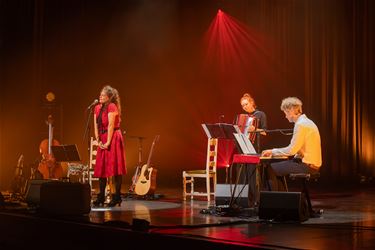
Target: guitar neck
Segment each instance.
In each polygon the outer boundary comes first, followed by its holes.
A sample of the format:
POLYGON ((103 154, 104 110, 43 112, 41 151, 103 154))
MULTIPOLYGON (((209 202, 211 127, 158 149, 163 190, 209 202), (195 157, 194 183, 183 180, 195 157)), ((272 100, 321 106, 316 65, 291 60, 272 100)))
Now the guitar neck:
POLYGON ((159 138, 161 136, 157 135, 154 139, 154 140, 151 147, 147 162, 147 168, 150 168, 150 164, 152 155, 153 153, 154 147, 156 143, 156 142, 159 138))
POLYGON ((153 142, 150 152, 146 165, 147 165, 147 168, 150 168, 151 157, 153 152, 154 146, 154 142, 153 142))

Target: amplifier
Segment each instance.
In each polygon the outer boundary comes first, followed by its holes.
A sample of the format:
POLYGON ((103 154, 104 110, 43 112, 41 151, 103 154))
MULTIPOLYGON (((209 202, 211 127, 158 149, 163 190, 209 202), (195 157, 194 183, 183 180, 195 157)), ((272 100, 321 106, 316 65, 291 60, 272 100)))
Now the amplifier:
POLYGON ((61 215, 79 215, 88 214, 91 209, 91 192, 90 185, 88 184, 65 182, 56 181, 54 182, 47 182, 42 184, 40 190, 40 211, 47 213, 61 215))
POLYGON ((309 218, 309 213, 307 205, 307 201, 303 193, 299 192, 280 192, 264 191, 260 191, 259 219, 271 220, 278 221, 296 221, 300 222, 305 221, 309 218))
MULTIPOLYGON (((218 184, 216 185, 215 196, 215 202, 216 206, 227 205, 229 205, 230 200, 232 195, 231 191, 233 192, 235 185, 225 184, 218 184)), ((248 185, 241 184, 237 184, 236 190, 234 194, 234 203, 243 208, 249 207, 248 196, 248 185)))

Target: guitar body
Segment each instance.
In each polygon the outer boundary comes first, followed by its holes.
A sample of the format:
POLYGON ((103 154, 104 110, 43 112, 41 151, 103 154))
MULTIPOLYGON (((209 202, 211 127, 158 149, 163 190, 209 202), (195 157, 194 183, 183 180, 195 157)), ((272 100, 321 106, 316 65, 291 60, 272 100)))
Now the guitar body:
POLYGON ((135 173, 132 178, 132 183, 129 188, 129 192, 132 193, 134 192, 135 186, 138 180, 140 174, 141 168, 141 166, 136 166, 136 170, 135 173))
POLYGON ((152 168, 150 164, 151 157, 154 149, 155 144, 158 140, 160 136, 158 134, 154 139, 151 148, 147 163, 147 164, 143 165, 141 169, 141 171, 136 182, 134 190, 137 195, 142 196, 148 194, 154 194, 156 187, 156 174, 157 170, 152 168))
POLYGON ((134 190, 136 194, 141 196, 149 194, 154 194, 156 187, 156 176, 157 170, 145 164, 146 165, 143 165, 139 176, 135 185, 135 186, 134 190))

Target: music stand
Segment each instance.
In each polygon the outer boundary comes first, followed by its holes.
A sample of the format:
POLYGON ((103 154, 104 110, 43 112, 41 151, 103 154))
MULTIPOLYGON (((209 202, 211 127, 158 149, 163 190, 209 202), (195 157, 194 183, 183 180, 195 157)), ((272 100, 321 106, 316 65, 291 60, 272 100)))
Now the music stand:
POLYGON ((71 144, 73 145, 67 145, 51 146, 51 150, 57 162, 74 162, 81 161, 77 148, 76 144, 71 144))
POLYGON ((202 124, 202 126, 208 138, 225 139, 235 139, 234 137, 234 133, 241 133, 237 125, 230 124, 224 123, 218 123, 214 124, 202 124))
MULTIPOLYGON (((205 132, 208 139, 214 138, 215 139, 227 139, 236 141, 235 135, 240 134, 242 134, 238 126, 238 125, 229 124, 225 123, 218 123, 214 124, 202 124, 202 126, 205 132)), ((233 213, 233 206, 232 208, 233 202, 233 198, 235 191, 236 186, 235 185, 234 190, 232 190, 231 182, 230 185, 231 200, 228 205, 228 209, 229 213, 233 213)), ((236 143, 237 148, 238 147, 238 143, 236 143)), ((224 210, 226 208, 219 208, 224 210)), ((237 185, 238 180, 237 182, 236 180, 236 185, 237 185)))

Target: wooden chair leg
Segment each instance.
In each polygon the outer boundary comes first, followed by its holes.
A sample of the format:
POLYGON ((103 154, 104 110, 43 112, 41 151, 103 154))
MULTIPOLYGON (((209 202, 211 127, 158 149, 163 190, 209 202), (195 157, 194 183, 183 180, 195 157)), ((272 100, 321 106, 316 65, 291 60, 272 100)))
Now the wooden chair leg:
POLYGON ((191 177, 191 200, 195 199, 194 198, 193 194, 194 192, 194 179, 195 178, 191 177))
POLYGON ((183 199, 185 202, 186 198, 186 177, 183 177, 183 199))
POLYGON ((207 200, 210 201, 210 194, 211 196, 210 189, 210 177, 208 177, 210 176, 206 177, 206 188, 207 196, 207 200))
POLYGON ((213 184, 213 191, 215 194, 216 191, 217 177, 216 173, 213 178, 214 183, 213 184))

